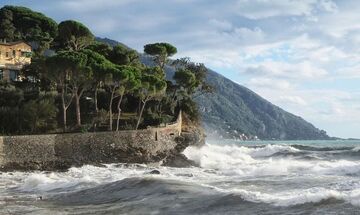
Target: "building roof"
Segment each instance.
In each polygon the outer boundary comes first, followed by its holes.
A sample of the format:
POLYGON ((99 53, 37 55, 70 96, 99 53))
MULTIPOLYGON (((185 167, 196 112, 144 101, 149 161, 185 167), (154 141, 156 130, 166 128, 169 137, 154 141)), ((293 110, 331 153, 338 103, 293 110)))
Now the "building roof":
POLYGON ((31 47, 30 45, 25 42, 21 41, 17 41, 13 42, 0 42, 0 45, 9 46, 11 46, 23 43, 31 47))

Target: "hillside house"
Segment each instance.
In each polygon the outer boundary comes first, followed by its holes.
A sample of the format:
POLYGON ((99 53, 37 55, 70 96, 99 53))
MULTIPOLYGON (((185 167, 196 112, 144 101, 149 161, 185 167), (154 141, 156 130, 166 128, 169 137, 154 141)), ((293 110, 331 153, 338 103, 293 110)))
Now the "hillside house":
POLYGON ((24 42, 19 41, 17 42, 0 42, 0 80, 7 81, 19 81, 19 72, 23 67, 23 66, 31 63, 31 53, 32 51, 31 46, 24 42))

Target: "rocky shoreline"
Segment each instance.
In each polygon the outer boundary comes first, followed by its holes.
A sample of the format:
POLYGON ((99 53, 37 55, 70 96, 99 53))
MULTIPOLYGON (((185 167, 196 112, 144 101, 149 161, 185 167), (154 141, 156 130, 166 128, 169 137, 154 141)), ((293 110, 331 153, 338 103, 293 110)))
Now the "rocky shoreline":
POLYGON ((109 163, 137 163, 141 164, 156 163, 160 165, 175 167, 183 167, 195 165, 196 164, 189 160, 181 153, 189 146, 197 146, 201 147, 205 142, 205 137, 204 132, 201 126, 190 123, 180 115, 176 123, 160 128, 151 128, 142 130, 111 132, 82 133, 64 134, 42 135, 16 136, 0 137, 0 171, 12 171, 16 170, 25 171, 39 170, 44 171, 65 171, 71 167, 76 167, 84 165, 93 165, 97 166, 109 163))

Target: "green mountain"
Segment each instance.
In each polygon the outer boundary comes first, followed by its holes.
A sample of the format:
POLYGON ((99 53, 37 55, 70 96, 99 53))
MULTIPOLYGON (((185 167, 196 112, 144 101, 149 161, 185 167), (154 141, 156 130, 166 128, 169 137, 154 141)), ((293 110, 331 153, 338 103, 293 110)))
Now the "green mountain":
MULTIPOLYGON (((207 79, 210 84, 214 86, 215 90, 213 94, 203 95, 196 98, 201 113, 204 126, 207 131, 208 136, 216 138, 253 138, 256 136, 261 139, 292 140, 301 140, 330 139, 325 131, 318 129, 311 124, 300 117, 285 111, 269 102, 247 88, 235 83, 214 71, 210 70, 207 79)), ((147 65, 153 65, 153 61, 151 57, 146 55, 141 55, 141 61, 147 65)), ((166 66, 167 75, 168 79, 171 79, 175 69, 170 66, 166 66)), ((110 40, 109 44, 114 45, 114 41, 110 40)), ((106 42, 107 38, 100 41, 106 42)))
POLYGON ((213 71, 209 70, 208 78, 208 82, 215 87, 216 92, 211 95, 203 95, 197 99, 204 123, 206 128, 212 136, 220 135, 227 138, 241 138, 240 135, 244 134, 247 136, 256 136, 262 139, 300 140, 329 139, 325 131, 318 129, 311 124, 300 117, 285 111, 269 102, 247 88, 235 83, 219 74, 213 71))

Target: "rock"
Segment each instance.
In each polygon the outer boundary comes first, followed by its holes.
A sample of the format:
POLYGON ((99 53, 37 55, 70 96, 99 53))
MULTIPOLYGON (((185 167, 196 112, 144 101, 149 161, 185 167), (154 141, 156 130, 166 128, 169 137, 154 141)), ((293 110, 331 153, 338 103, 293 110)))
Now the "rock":
POLYGON ((181 154, 173 154, 165 159, 162 165, 165 166, 181 168, 188 167, 194 167, 192 166, 198 167, 198 165, 193 161, 188 159, 185 155, 181 154))
POLYGON ((152 171, 147 174, 160 174, 160 171, 158 170, 152 170, 152 171))
POLYGON ((191 173, 182 173, 184 174, 180 173, 182 174, 176 174, 177 176, 188 177, 192 177, 195 176, 191 173))

